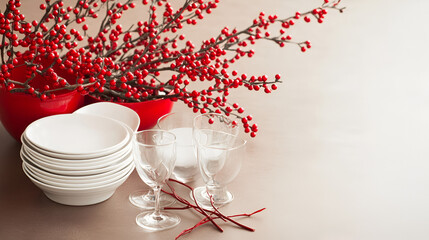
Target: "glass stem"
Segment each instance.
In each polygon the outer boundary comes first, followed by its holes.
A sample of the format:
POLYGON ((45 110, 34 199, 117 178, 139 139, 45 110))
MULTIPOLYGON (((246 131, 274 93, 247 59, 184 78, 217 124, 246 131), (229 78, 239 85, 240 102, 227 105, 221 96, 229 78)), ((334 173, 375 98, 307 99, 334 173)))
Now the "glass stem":
POLYGON ((160 212, 160 197, 161 187, 159 186, 155 186, 157 187, 153 188, 154 193, 155 197, 155 209, 152 215, 153 216, 155 220, 162 220, 162 218, 160 212))

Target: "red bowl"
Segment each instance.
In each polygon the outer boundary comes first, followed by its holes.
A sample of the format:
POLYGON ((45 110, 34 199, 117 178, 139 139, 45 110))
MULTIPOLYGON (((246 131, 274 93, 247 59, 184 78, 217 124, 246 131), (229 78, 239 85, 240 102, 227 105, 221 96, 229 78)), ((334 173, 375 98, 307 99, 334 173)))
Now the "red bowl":
MULTIPOLYGON (((155 126, 159 118, 167 113, 171 112, 174 102, 169 99, 155 99, 157 100, 152 100, 141 102, 127 103, 123 103, 113 102, 129 108, 135 111, 139 115, 140 119, 140 125, 138 131, 142 130, 149 129, 155 126)), ((91 103, 99 102, 103 101, 92 96, 88 95, 86 99, 86 103, 90 104, 91 103)))
POLYGON ((55 99, 48 99, 42 102, 39 98, 23 93, 11 93, 0 87, 0 119, 4 127, 9 133, 14 138, 18 141, 20 141, 20 136, 28 125, 34 121, 40 118, 52 115, 66 113, 72 113, 83 105, 83 96, 76 91, 57 95, 55 99))
MULTIPOLYGON (((32 122, 40 118, 56 114, 71 113, 84 105, 84 97, 76 91, 63 90, 55 92, 56 96, 53 100, 49 98, 47 100, 43 101, 36 97, 29 94, 17 92, 13 93, 8 92, 4 87, 0 86, 0 119, 3 125, 10 135, 18 141, 20 141, 20 136, 28 125, 32 122)), ((11 73, 11 79, 16 81, 23 82, 27 80, 26 72, 27 70, 27 66, 20 66, 13 69, 11 73)), ((40 75, 38 75, 31 81, 31 85, 38 90, 48 83, 47 79, 40 75)), ((54 66, 55 72, 60 76, 67 79, 72 83, 75 76, 60 69, 55 64, 54 66)), ((52 61, 45 59, 40 59, 43 66, 48 67, 52 61)), ((22 59, 18 59, 18 61, 22 61, 22 59)))

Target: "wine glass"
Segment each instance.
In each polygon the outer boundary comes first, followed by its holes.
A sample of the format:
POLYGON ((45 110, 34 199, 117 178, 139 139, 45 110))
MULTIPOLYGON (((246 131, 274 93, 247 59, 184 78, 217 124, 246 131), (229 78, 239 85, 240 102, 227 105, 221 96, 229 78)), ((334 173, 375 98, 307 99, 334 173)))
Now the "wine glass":
POLYGON ((147 230, 156 231, 172 228, 180 223, 180 218, 173 214, 160 211, 160 204, 159 200, 161 189, 172 172, 176 158, 176 136, 168 131, 156 129, 158 130, 146 130, 135 133, 135 162, 137 173, 144 182, 153 189, 155 197, 155 207, 154 211, 148 211, 140 213, 136 218, 136 221, 138 225, 147 230))
MULTIPOLYGON (((142 209, 147 209, 147 210, 156 208, 155 207, 155 197, 154 192, 151 188, 150 190, 139 190, 132 192, 129 196, 129 201, 135 206, 142 209)), ((173 204, 177 201, 176 200, 170 196, 161 192, 159 199, 159 203, 161 207, 165 207, 173 204)), ((136 148, 136 143, 134 142, 135 146, 133 147, 136 148)), ((134 158, 138 157, 139 156, 134 156, 134 158)))
POLYGON ((195 188, 192 196, 197 202, 201 206, 205 208, 220 207, 234 200, 231 192, 227 190, 226 186, 237 176, 240 170, 242 161, 245 156, 245 151, 246 141, 236 136, 234 136, 228 133, 205 129, 196 133, 195 137, 198 143, 197 146, 197 156, 202 177, 206 185, 202 187, 195 188))
MULTIPOLYGON (((216 197, 216 204, 221 205, 231 201, 233 197, 224 187, 217 187, 213 188, 214 182, 212 181, 207 185, 207 181, 213 180, 213 174, 207 174, 204 170, 204 158, 209 157, 207 154, 216 152, 216 150, 221 150, 218 153, 227 151, 229 147, 234 146, 239 142, 237 137, 239 130, 239 126, 231 119, 221 114, 213 113, 206 113, 195 117, 193 123, 193 136, 195 143, 201 175, 206 183, 206 186, 196 188, 194 193, 191 193, 191 196, 195 195, 196 200, 205 206, 211 209, 210 199, 207 191, 210 187, 212 193, 217 192, 216 197), (209 151, 210 148, 214 148, 216 147, 220 149, 213 149, 213 151, 209 151), (224 197, 220 197, 223 193, 224 197), (224 201, 219 199, 224 198, 224 201), (213 191, 216 189, 219 191, 213 191)), ((244 147, 246 143, 242 143, 244 147)), ((221 161, 223 160, 219 159, 217 160, 221 161)))
POLYGON ((176 146, 177 156, 175 166, 173 172, 174 178, 182 182, 186 183, 194 181, 199 175, 199 171, 197 159, 196 154, 194 150, 194 143, 192 133, 193 115, 189 114, 181 113, 177 112, 173 112, 163 116, 158 119, 157 125, 160 129, 167 130, 175 134, 176 138, 176 146))
MULTIPOLYGON (((155 207, 155 195, 153 189, 148 189, 150 190, 139 190, 132 192, 129 196, 129 201, 135 206, 142 209, 147 209, 147 210, 156 208, 155 207)), ((176 201, 175 199, 168 195, 161 192, 159 199, 159 203, 161 207, 166 207, 171 205, 175 203, 176 201)))

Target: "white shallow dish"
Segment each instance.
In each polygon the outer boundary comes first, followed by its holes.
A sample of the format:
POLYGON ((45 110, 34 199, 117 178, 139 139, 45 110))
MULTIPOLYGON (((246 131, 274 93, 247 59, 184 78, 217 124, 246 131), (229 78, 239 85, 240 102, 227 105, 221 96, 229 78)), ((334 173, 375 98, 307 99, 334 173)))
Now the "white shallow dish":
POLYGON ((127 171, 122 174, 114 176, 110 176, 109 178, 105 179, 98 179, 98 181, 90 183, 82 182, 58 182, 57 179, 51 179, 46 177, 42 175, 37 174, 37 172, 34 172, 23 163, 23 167, 27 172, 29 174, 35 179, 41 182, 54 187, 68 188, 73 189, 78 188, 76 189, 85 188, 90 188, 101 187, 107 185, 120 179, 127 175, 131 171, 132 171, 131 165, 126 167, 127 171))
POLYGON ((131 146, 127 146, 124 151, 118 152, 121 154, 112 154, 111 156, 107 156, 98 161, 74 160, 64 160, 50 157, 41 155, 34 151, 23 145, 22 149, 21 149, 26 156, 36 161, 41 165, 49 168, 61 170, 86 170, 102 168, 106 167, 113 164, 119 160, 124 158, 129 155, 132 150, 131 146))
POLYGON ((130 137, 123 147, 115 152, 105 152, 90 154, 78 155, 80 154, 66 154, 50 152, 40 148, 36 146, 27 140, 24 133, 21 136, 21 142, 24 147, 28 150, 35 155, 43 158, 48 157, 56 160, 73 161, 78 160, 84 162, 96 162, 100 160, 102 161, 107 158, 120 155, 127 151, 126 147, 132 147, 133 140, 134 136, 134 132, 127 125, 115 120, 115 121, 123 126, 127 130, 130 137))
MULTIPOLYGON (((110 156, 113 154, 117 154, 118 151, 122 151, 124 149, 123 148, 115 152, 116 151, 110 152, 105 152, 90 154, 83 154, 81 155, 77 154, 75 155, 50 152, 40 148, 31 143, 26 139, 24 134, 22 135, 21 136, 21 143, 27 147, 28 148, 44 156, 46 156, 59 159, 70 160, 96 160, 100 158, 105 158, 110 156)), ((130 138, 129 141, 125 144, 127 145, 131 142, 130 138)))
POLYGON ((42 164, 38 161, 33 159, 25 154, 25 152, 21 151, 20 154, 22 160, 39 168, 45 171, 60 175, 67 175, 71 176, 78 175, 90 175, 99 174, 110 171, 114 171, 118 169, 121 169, 126 166, 133 162, 133 153, 131 152, 126 156, 122 159, 118 160, 115 164, 110 165, 103 168, 94 169, 76 170, 65 170, 55 169, 50 167, 45 164, 42 164))
POLYGON ((133 132, 137 131, 140 123, 140 119, 138 114, 133 110, 129 108, 115 103, 107 102, 100 102, 85 106, 75 111, 74 113, 82 114, 95 115, 101 116, 117 120, 124 123, 131 128, 133 132))
POLYGON ((104 155, 115 152, 123 147, 128 142, 131 137, 125 127, 117 121, 107 118, 99 116, 83 114, 60 114, 42 118, 31 123, 26 129, 23 134, 25 141, 31 145, 48 152, 69 155, 95 155, 99 154, 104 155))
POLYGON ((24 161, 23 163, 27 169, 31 170, 33 173, 41 178, 43 178, 60 183, 65 183, 69 184, 74 183, 95 183, 100 181, 104 181, 117 176, 123 175, 130 170, 134 170, 134 161, 129 165, 125 166, 124 168, 103 173, 94 175, 69 176, 65 175, 60 175, 48 172, 38 168, 35 166, 24 161))
POLYGON ((44 183, 37 180, 29 174, 25 168, 23 168, 23 171, 32 182, 43 191, 46 196, 53 201, 62 204, 76 206, 82 206, 96 204, 104 201, 110 198, 121 184, 126 181, 131 171, 126 175, 118 180, 111 183, 107 185, 102 186, 93 188, 78 188, 74 189, 70 188, 55 187, 44 183))

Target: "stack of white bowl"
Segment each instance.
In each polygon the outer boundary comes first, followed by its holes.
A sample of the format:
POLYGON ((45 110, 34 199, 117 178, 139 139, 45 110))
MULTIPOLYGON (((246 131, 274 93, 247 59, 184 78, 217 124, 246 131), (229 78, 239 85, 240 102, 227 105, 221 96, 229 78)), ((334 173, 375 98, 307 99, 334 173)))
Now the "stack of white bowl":
POLYGON ((68 205, 88 205, 101 202, 111 197, 119 186, 124 182, 134 169, 132 146, 133 136, 133 130, 125 124, 110 118, 86 114, 64 114, 46 117, 38 120, 29 125, 21 136, 22 145, 21 154, 23 170, 30 180, 44 192, 47 197, 56 202, 68 205))

